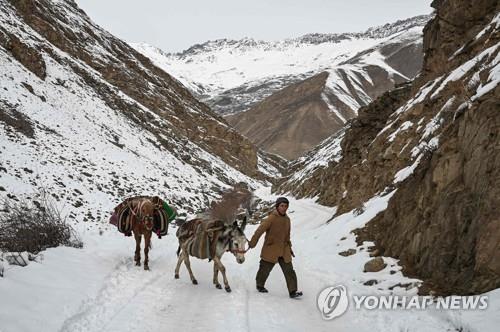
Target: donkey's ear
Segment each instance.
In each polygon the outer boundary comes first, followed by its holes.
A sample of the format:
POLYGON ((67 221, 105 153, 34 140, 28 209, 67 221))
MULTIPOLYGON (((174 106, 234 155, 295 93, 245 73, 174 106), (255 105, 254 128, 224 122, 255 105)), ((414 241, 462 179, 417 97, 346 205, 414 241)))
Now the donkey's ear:
POLYGON ((245 216, 242 223, 240 227, 243 232, 245 228, 247 223, 247 217, 245 216))
POLYGON ((237 220, 235 220, 232 225, 234 228, 238 227, 238 225, 237 220))

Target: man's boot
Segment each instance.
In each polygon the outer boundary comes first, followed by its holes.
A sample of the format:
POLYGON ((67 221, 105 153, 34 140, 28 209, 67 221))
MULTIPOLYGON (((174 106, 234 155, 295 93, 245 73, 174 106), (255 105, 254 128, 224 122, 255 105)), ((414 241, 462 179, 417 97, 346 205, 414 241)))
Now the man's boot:
POLYGON ((259 286, 256 287, 259 292, 264 293, 268 293, 268 291, 265 287, 259 286))

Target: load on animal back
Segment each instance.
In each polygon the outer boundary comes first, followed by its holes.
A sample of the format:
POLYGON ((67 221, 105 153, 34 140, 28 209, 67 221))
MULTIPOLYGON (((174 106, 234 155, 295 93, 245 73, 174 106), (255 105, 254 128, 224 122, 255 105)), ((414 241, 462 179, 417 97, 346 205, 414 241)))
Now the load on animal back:
POLYGON ((230 190, 223 195, 220 201, 216 201, 212 202, 211 207, 208 211, 198 214, 196 218, 185 223, 178 228, 176 235, 181 242, 185 242, 189 255, 202 259, 213 259, 215 254, 216 244, 225 225, 231 225, 236 221, 244 222, 248 217, 252 198, 252 194, 248 190, 239 188, 230 190))
POLYGON ((163 236, 168 234, 168 225, 176 216, 176 210, 170 206, 167 202, 161 199, 157 196, 134 196, 126 199, 114 208, 114 211, 110 219, 110 223, 116 225, 118 230, 126 236, 131 236, 133 225, 133 223, 136 213, 145 200, 149 200, 154 206, 152 231, 160 238, 163 236))
POLYGON ((168 225, 170 221, 174 219, 177 212, 164 201, 156 196, 134 196, 126 199, 121 203, 115 207, 114 211, 110 219, 110 223, 116 225, 118 230, 126 236, 131 236, 133 233, 136 244, 134 259, 138 267, 141 263, 141 257, 140 253, 142 236, 144 238, 144 269, 149 271, 149 250, 151 246, 151 236, 154 231, 159 238, 168 233, 168 225))

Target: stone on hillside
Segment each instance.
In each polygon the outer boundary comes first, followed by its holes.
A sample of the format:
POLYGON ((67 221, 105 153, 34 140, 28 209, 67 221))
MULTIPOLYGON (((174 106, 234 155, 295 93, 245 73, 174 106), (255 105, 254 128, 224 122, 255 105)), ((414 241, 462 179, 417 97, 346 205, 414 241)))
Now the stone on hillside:
POLYGON ((370 286, 378 284, 378 281, 374 279, 370 279, 372 280, 369 280, 363 283, 363 285, 370 286))
POLYGON ((385 265, 383 258, 381 257, 377 257, 368 261, 364 266, 364 272, 378 272, 384 269, 387 265, 386 263, 385 265))
POLYGON ((345 257, 350 256, 356 253, 356 250, 354 249, 348 249, 348 250, 341 252, 339 252, 339 256, 340 255, 345 257))

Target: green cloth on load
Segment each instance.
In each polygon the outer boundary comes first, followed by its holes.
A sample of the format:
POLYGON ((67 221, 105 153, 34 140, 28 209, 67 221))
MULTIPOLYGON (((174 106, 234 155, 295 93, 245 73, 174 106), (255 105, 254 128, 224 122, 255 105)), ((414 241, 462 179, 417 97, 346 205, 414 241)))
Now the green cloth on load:
POLYGON ((176 211, 172 208, 165 202, 163 202, 163 209, 164 209, 168 216, 168 222, 171 222, 174 218, 175 220, 176 215, 176 211))

